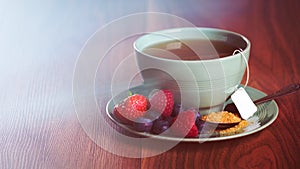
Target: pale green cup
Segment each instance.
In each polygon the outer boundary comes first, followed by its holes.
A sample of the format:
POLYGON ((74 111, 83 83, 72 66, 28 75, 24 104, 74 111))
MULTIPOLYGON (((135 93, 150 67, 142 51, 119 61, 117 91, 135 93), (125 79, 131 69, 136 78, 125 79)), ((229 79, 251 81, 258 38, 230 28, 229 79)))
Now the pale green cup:
MULTIPOLYGON (((181 103, 186 108, 199 108, 201 113, 205 114, 214 111, 218 111, 222 109, 226 100, 238 86, 241 83, 249 57, 250 49, 250 42, 247 38, 240 34, 230 31, 212 28, 186 27, 182 28, 177 28, 153 32, 142 36, 135 41, 134 45, 136 60, 145 83, 152 84, 154 88, 167 89, 171 90, 174 94, 177 103, 181 103), (236 46, 236 49, 240 49, 243 51, 225 57, 205 60, 178 60, 161 58, 145 53, 144 49, 158 43, 174 40, 186 41, 187 39, 200 40, 222 41, 230 44, 236 46)), ((196 47, 191 44, 191 48, 197 53, 204 49, 212 53, 217 53, 213 46, 210 44, 200 47, 196 47)))

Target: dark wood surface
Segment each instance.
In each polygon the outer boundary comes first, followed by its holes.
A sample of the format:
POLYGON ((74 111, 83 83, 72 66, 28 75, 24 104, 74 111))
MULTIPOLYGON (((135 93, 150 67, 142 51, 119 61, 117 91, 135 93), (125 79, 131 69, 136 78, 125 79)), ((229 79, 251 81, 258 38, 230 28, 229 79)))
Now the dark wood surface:
MULTIPOLYGON (((300 168, 300 127, 300 92, 282 98, 276 101, 279 107, 279 116, 273 124, 260 132, 241 138, 223 141, 199 143, 180 143, 169 150, 156 156, 144 158, 127 158, 107 151, 93 140, 82 125, 75 110, 72 90, 74 70, 79 53, 90 36, 101 27, 115 19, 140 12, 162 12, 172 14, 186 19, 197 26, 222 28, 238 32, 249 38, 252 44, 250 60, 250 78, 249 85, 266 93, 270 93, 288 84, 300 82, 300 61, 299 57, 300 41, 299 0, 246 0, 240 1, 226 0, 221 2, 213 1, 113 1, 66 2, 54 1, 34 3, 18 2, 0 2, 0 154, 0 169, 31 169, 35 168, 56 169, 90 169, 95 168, 104 169, 136 169, 197 168, 286 168, 293 169, 300 168)), ((142 156, 154 150, 144 147, 140 147, 113 140, 115 134, 103 132, 100 126, 100 130, 96 130, 98 141, 113 146, 123 146, 125 151, 138 151, 142 156)), ((95 89, 102 94, 98 97, 100 104, 100 114, 105 115, 105 105, 110 97, 106 88, 95 89)), ((117 63, 122 60, 122 55, 112 60, 117 63)), ((120 130, 115 124, 109 123, 113 128, 120 130)), ((88 105, 84 110, 89 114, 90 109, 88 105)), ((129 25, 124 25, 118 29, 126 29, 129 25)), ((112 76, 107 71, 107 79, 112 76)))

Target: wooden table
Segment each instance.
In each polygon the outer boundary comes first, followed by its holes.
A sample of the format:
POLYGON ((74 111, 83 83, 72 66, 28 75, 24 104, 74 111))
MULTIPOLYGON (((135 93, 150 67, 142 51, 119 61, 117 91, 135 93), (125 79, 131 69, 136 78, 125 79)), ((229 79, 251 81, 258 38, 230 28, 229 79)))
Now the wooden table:
MULTIPOLYGON (((0 169, 31 169, 35 168, 54 169, 81 169, 102 168, 109 169, 122 168, 126 169, 143 168, 240 168, 300 168, 300 150, 299 146, 300 138, 300 92, 282 98, 276 101, 279 107, 279 115, 275 122, 265 129, 254 134, 236 139, 215 142, 195 143, 179 143, 167 151, 152 157, 144 157, 154 151, 148 148, 116 140, 116 132, 108 134, 102 124, 97 125, 99 121, 88 115, 92 113, 105 116, 105 106, 110 96, 109 88, 94 87, 99 104, 99 111, 94 111, 88 103, 78 103, 74 95, 74 74, 77 70, 79 54, 88 40, 98 29, 115 20, 133 14, 144 12, 155 12, 171 14, 183 18, 200 27, 213 27, 231 30, 242 34, 249 38, 252 44, 250 63, 250 86, 267 93, 277 90, 286 85, 300 82, 300 60, 298 56, 300 45, 299 1, 295 0, 282 1, 278 0, 249 0, 239 1, 227 0, 218 2, 212 1, 179 1, 175 2, 149 1, 145 2, 139 1, 129 2, 125 1, 105 2, 96 1, 84 2, 64 2, 60 1, 38 2, 30 4, 22 1, 17 3, 11 2, 0 2, 0 135, 0 169), (134 152, 144 158, 130 158, 111 153, 103 147, 103 142, 106 147, 115 147, 122 151, 134 152), (90 122, 84 120, 96 121, 94 128, 90 131, 83 125, 90 122), (82 119, 78 112, 86 112, 88 117, 82 119), (80 110, 75 109, 76 104, 86 105, 80 110)), ((105 84, 105 80, 112 77, 113 64, 122 62, 124 56, 119 53, 112 54, 114 63, 97 68, 106 76, 102 80, 96 79, 97 84, 105 84)), ((144 18, 150 26, 144 28, 155 28, 155 20, 144 18)), ((115 30, 129 29, 132 25, 123 24, 115 30)), ((109 41, 116 34, 107 34, 105 41, 109 41)), ((120 130, 117 126, 112 123, 108 122, 113 129, 120 130)), ((79 97, 87 97, 83 91, 79 97)), ((85 76, 90 77, 90 73, 85 76)))

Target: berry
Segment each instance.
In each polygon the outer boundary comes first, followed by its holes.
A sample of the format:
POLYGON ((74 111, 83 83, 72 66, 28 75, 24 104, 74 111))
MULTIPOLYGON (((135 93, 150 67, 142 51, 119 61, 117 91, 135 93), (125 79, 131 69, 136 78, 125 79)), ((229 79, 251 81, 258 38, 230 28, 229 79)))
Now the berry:
POLYGON ((203 127, 205 122, 202 120, 201 119, 201 115, 198 113, 196 117, 195 125, 197 126, 199 132, 200 131, 201 131, 203 127))
MULTIPOLYGON (((182 112, 177 116, 175 121, 174 122, 172 126, 172 130, 175 134, 176 135, 183 137, 188 136, 190 131, 190 130, 194 130, 192 132, 194 133, 195 128, 192 127, 195 125, 196 113, 196 112, 192 110, 188 110, 183 112, 182 112)), ((198 134, 198 129, 197 132, 198 134)))
POLYGON ((140 118, 137 118, 134 122, 132 126, 134 130, 135 130, 139 132, 150 132, 153 124, 153 121, 150 119, 142 117, 138 117, 140 118))
POLYGON ((146 114, 147 106, 147 100, 145 96, 137 94, 130 96, 123 101, 116 105, 114 109, 114 113, 116 117, 119 121, 124 123, 126 124, 130 124, 130 121, 134 121, 138 118, 143 116, 146 114))
POLYGON ((151 119, 153 121, 159 118, 162 118, 160 113, 159 113, 155 111, 150 108, 151 109, 147 110, 147 113, 146 111, 145 117, 151 119))
POLYGON ((170 125, 169 122, 164 120, 160 118, 160 119, 155 120, 153 123, 153 124, 152 128, 151 133, 156 134, 160 134, 168 129, 170 125))
POLYGON ((169 117, 165 117, 164 120, 169 122, 170 125, 172 125, 175 119, 174 117, 170 116, 169 117))
POLYGON ((143 112, 147 110, 147 98, 144 96, 139 94, 135 94, 133 95, 128 97, 125 101, 125 103, 126 107, 127 107, 134 110, 138 111, 142 111, 143 112))
POLYGON ((123 112, 127 111, 126 110, 125 107, 124 102, 122 102, 118 104, 114 107, 113 113, 117 121, 121 122, 119 123, 127 124, 131 124, 132 122, 132 121, 125 117, 124 118, 123 112))
POLYGON ((151 108, 156 111, 162 114, 162 116, 167 117, 171 115, 173 110, 174 102, 174 100, 172 92, 169 90, 155 90, 150 96, 149 100, 151 105, 151 108))
POLYGON ((171 115, 172 117, 176 117, 178 114, 184 110, 181 104, 175 104, 171 115))
POLYGON ((189 138, 193 138, 198 137, 198 129, 196 125, 193 125, 189 132, 185 137, 189 138))

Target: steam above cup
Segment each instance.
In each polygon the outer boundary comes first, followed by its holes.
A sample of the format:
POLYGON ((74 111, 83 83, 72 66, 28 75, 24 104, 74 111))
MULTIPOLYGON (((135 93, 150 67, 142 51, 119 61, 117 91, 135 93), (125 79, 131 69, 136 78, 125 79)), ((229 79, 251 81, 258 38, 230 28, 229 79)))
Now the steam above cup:
POLYGON ((134 46, 137 63, 143 78, 145 84, 150 84, 155 88, 171 90, 175 96, 175 102, 180 103, 185 107, 190 107, 199 108, 201 113, 205 114, 212 111, 218 111, 222 109, 226 100, 241 82, 247 65, 243 57, 248 61, 250 50, 250 41, 244 36, 234 32, 212 28, 186 27, 184 28, 177 28, 153 32, 142 36, 135 41, 134 46), (233 54, 234 50, 242 49, 241 53, 233 54))

